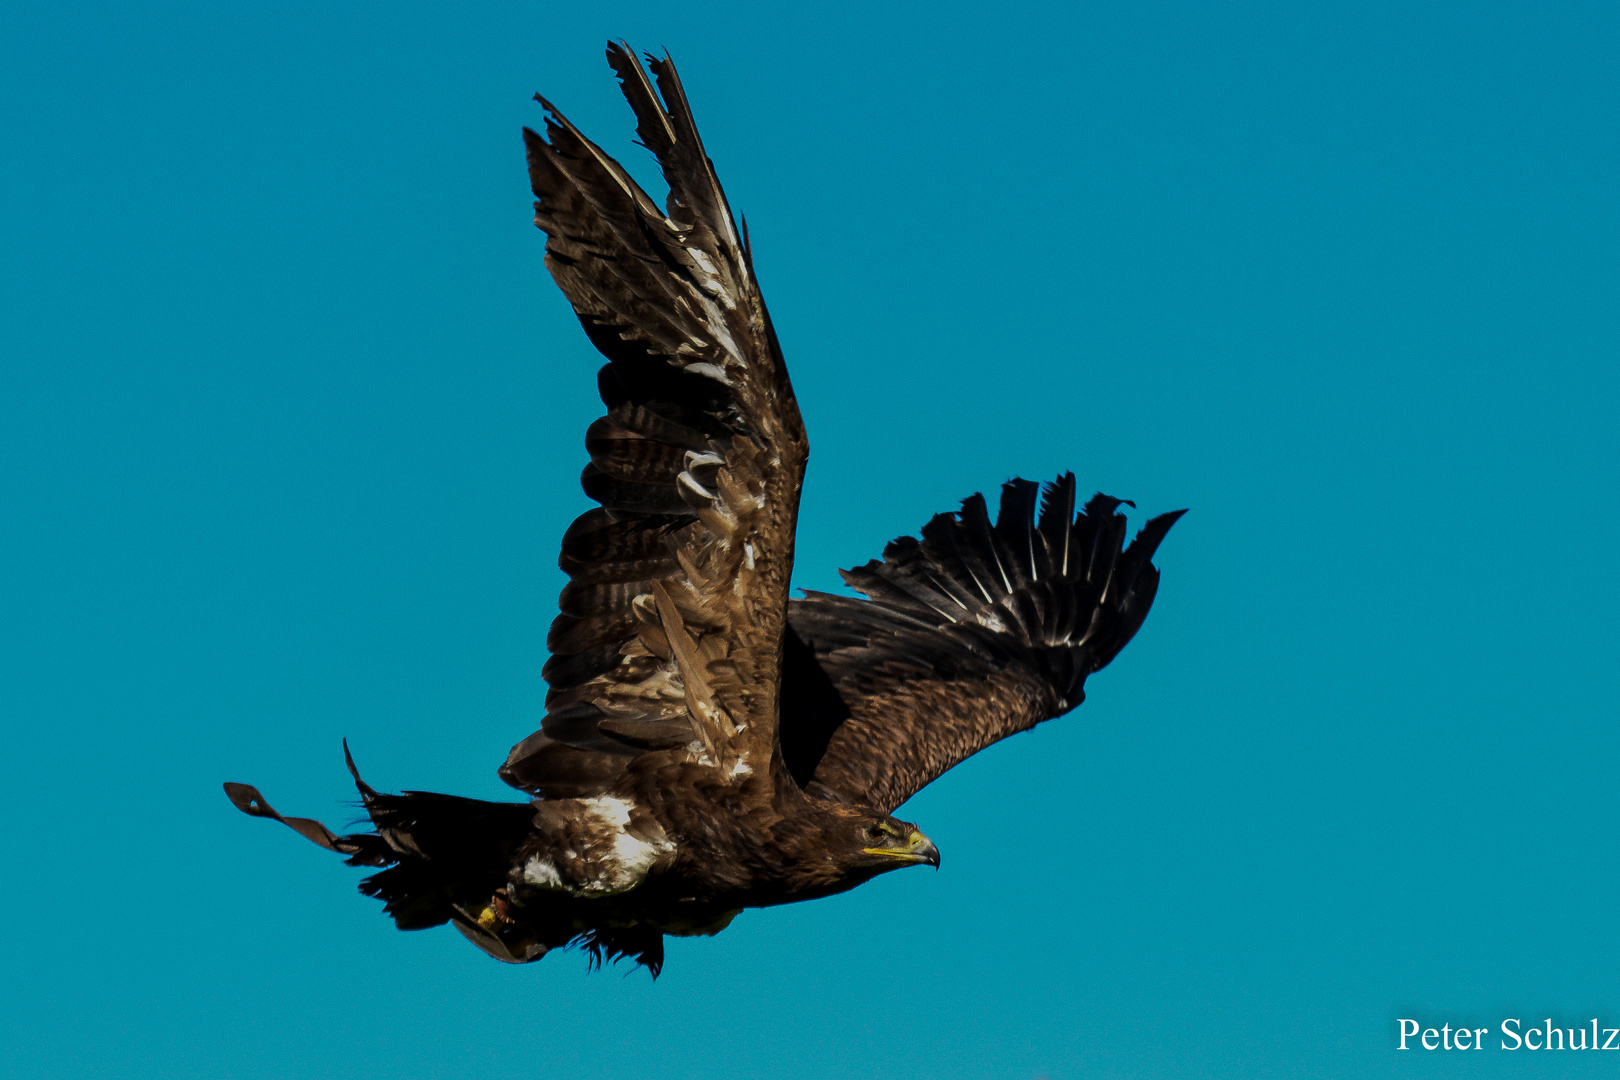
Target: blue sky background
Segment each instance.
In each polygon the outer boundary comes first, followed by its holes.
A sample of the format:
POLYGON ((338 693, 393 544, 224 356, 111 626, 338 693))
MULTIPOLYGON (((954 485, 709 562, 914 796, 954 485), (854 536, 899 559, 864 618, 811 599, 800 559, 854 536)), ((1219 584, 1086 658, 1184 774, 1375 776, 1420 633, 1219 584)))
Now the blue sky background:
POLYGON ((27 1077, 1067 1078, 1611 1074, 1620 1055, 1395 1051, 1395 1018, 1495 1027, 1503 1017, 1620 1026, 1616 543, 1620 12, 1602 3, 557 5, 10 3, 0 10, 0 326, 0 690, 5 946, 0 987, 0 1072, 27 1077), (672 941, 666 975, 587 973, 578 953, 507 969, 444 930, 400 935, 336 859, 228 807, 220 780, 257 782, 280 809, 342 823, 354 813, 338 743, 346 735, 372 783, 506 798, 493 769, 538 720, 559 533, 587 503, 576 486, 598 361, 543 269, 517 137, 539 89, 651 184, 601 48, 610 34, 674 52, 732 204, 745 213, 813 442, 796 582, 816 588, 971 491, 1064 469, 1151 512, 1192 507, 1163 549, 1164 587, 1148 625, 1075 714, 969 761, 906 807, 945 851, 943 871, 895 873, 838 899, 745 915, 715 940, 672 941))

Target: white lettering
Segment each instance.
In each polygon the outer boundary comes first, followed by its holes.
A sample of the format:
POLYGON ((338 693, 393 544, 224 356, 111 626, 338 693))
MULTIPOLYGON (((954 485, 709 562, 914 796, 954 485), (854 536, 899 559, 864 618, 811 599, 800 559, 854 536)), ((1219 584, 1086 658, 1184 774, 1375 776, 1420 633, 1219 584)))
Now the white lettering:
MULTIPOLYGON (((1554 1026, 1554 1018, 1548 1017, 1535 1027, 1523 1028, 1521 1018, 1511 1017, 1500 1021, 1500 1032, 1503 1038, 1499 1045, 1502 1050, 1620 1050, 1620 1027, 1601 1027, 1600 1018, 1594 1017, 1585 1026, 1562 1028, 1554 1026)), ((1424 1050, 1486 1050, 1486 1039, 1493 1029, 1486 1027, 1473 1028, 1443 1024, 1426 1028, 1420 1019, 1402 1017, 1396 1019, 1397 1049, 1415 1049, 1411 1041, 1416 1040, 1424 1050)))

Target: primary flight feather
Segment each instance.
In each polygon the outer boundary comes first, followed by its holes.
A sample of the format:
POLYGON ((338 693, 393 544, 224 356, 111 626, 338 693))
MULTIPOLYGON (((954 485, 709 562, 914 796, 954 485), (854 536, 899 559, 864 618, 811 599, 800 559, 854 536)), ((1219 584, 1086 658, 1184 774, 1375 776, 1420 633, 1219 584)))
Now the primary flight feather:
POLYGON ((597 962, 629 956, 658 974, 665 935, 716 934, 742 909, 830 896, 904 865, 940 864, 936 845, 893 811, 943 772, 990 744, 1076 707, 1087 676, 1109 663, 1142 625, 1159 583, 1151 557, 1180 512, 1151 519, 1128 545, 1121 501, 1098 494, 1080 507, 1072 473, 1045 486, 1017 478, 1004 485, 995 521, 978 494, 842 577, 868 600, 820 593, 789 599, 795 531, 808 442, 778 341, 757 283, 746 233, 737 227, 670 59, 647 56, 652 78, 627 46, 610 43, 607 56, 670 190, 664 208, 545 99, 546 135, 524 129, 538 227, 546 233, 546 264, 606 363, 597 379, 606 414, 587 429, 583 490, 598 503, 565 531, 559 564, 568 576, 548 638, 546 713, 539 730, 513 748, 499 774, 531 801, 502 804, 427 792, 379 793, 349 763, 373 831, 338 836, 314 820, 282 817, 250 785, 224 785, 242 811, 279 820, 354 864, 383 868, 362 883, 404 930, 449 924, 501 961, 532 962, 558 946, 582 944, 597 962))

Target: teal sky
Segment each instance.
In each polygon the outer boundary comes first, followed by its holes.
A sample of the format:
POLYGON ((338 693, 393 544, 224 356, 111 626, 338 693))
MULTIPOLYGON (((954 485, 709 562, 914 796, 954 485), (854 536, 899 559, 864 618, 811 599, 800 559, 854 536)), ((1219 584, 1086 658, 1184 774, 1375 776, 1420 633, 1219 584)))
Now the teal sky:
POLYGON ((1617 363, 1620 352, 1620 9, 1601 3, 696 4, 11 3, 0 10, 0 689, 5 948, 0 987, 0 1074, 30 1077, 272 1079, 519 1076, 717 1080, 1612 1075, 1620 1054, 1396 1051, 1396 1023, 1620 1025, 1620 788, 1617 363), (1148 624, 1072 715, 971 759, 904 808, 942 847, 944 869, 891 874, 840 898, 745 915, 716 939, 671 941, 665 974, 587 971, 579 953, 507 969, 445 930, 398 934, 338 860, 229 808, 220 781, 255 782, 280 809, 342 824, 354 815, 340 737, 375 785, 507 798, 494 769, 539 720, 560 532, 588 504, 577 488, 598 360, 542 266, 518 138, 538 89, 652 185, 601 47, 609 35, 674 54, 732 206, 745 214, 813 444, 795 583, 820 588, 969 492, 1064 470, 1149 512, 1192 507, 1162 549, 1163 586, 1148 624))

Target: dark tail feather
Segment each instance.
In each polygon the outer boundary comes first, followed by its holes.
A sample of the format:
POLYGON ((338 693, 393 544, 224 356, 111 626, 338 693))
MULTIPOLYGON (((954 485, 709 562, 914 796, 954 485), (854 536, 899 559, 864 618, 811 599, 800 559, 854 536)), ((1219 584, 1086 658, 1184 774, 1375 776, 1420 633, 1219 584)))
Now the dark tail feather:
POLYGON ((279 821, 325 849, 346 855, 348 865, 385 867, 361 883, 360 892, 384 901, 386 910, 401 930, 423 929, 454 920, 460 925, 467 911, 480 912, 503 885, 519 844, 529 831, 534 812, 529 804, 489 802, 429 792, 407 791, 397 795, 378 792, 361 778, 345 743, 345 758, 374 831, 339 835, 313 819, 284 817, 275 811, 254 786, 226 782, 223 788, 233 804, 247 814, 279 821))

